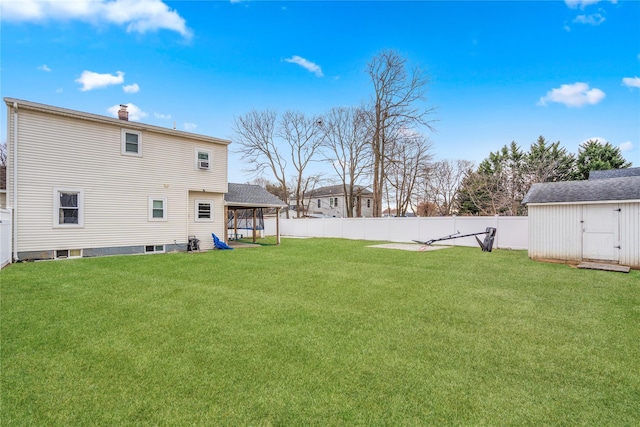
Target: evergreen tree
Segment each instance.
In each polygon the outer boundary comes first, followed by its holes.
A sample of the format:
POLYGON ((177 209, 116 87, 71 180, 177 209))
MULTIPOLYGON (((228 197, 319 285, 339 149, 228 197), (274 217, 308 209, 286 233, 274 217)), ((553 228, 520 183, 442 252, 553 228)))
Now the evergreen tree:
POLYGON ((622 155, 620 149, 612 146, 608 141, 604 145, 600 142, 595 140, 588 140, 580 146, 577 159, 577 178, 583 180, 588 179, 590 170, 602 170, 626 168, 631 166, 631 162, 627 162, 622 155))

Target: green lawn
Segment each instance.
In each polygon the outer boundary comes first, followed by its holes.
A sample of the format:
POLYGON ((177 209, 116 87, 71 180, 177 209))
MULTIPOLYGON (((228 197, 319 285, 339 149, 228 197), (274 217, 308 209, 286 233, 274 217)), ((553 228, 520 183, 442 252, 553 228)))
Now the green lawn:
POLYGON ((635 426, 640 424, 640 271, 627 274, 585 270, 530 261, 524 251, 497 250, 487 254, 476 248, 455 248, 430 252, 410 252, 369 248, 370 242, 329 239, 284 239, 281 247, 268 243, 259 248, 191 254, 110 257, 12 265, 0 272, 1 392, 1 425, 254 425, 319 426, 342 425, 544 425, 635 426))

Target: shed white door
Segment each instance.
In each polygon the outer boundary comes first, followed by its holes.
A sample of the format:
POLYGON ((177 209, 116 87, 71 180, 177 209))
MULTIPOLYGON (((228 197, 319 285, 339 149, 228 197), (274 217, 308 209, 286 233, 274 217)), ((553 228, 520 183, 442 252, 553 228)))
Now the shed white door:
POLYGON ((583 216, 583 259, 615 262, 619 262, 619 217, 620 213, 618 204, 604 204, 602 205, 584 205, 583 216))

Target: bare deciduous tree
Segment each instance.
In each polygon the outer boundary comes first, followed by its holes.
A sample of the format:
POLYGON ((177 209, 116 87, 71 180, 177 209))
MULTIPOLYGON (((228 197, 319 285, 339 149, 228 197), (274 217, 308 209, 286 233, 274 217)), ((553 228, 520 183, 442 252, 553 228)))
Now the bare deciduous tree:
POLYGON ((304 209, 304 195, 309 185, 314 179, 311 177, 305 177, 304 173, 311 160, 312 162, 321 143, 321 131, 322 119, 315 117, 308 117, 299 112, 287 111, 282 117, 278 126, 277 135, 289 144, 292 165, 295 170, 295 174, 292 185, 296 206, 296 215, 300 217, 304 209))
MULTIPOLYGON (((236 118, 234 125, 234 129, 236 136, 236 141, 239 147, 238 152, 243 156, 241 157, 250 167, 246 170, 258 176, 263 174, 266 170, 270 170, 277 181, 286 192, 287 188, 286 177, 286 161, 274 139, 277 115, 275 111, 267 110, 261 111, 253 110, 243 116, 236 118)), ((288 203, 288 199, 283 201, 288 203)))
POLYGON ((389 136, 394 134, 393 130, 423 126, 430 128, 430 123, 426 118, 434 109, 424 108, 421 104, 425 99, 429 78, 424 71, 416 67, 409 70, 407 64, 407 60, 394 50, 386 50, 381 52, 372 59, 367 68, 367 73, 371 79, 374 91, 370 113, 370 119, 372 131, 371 143, 373 163, 372 167, 373 205, 373 216, 379 217, 382 213, 382 203, 383 187, 386 177, 386 167, 389 162, 389 136))
POLYGON ((463 179, 467 171, 473 168, 473 162, 465 160, 441 160, 431 164, 425 176, 423 187, 425 194, 424 200, 432 203, 436 208, 435 214, 443 216, 451 215, 457 211, 457 207, 458 193, 463 179))
POLYGON ((337 175, 343 187, 346 211, 348 217, 354 217, 354 206, 358 198, 358 183, 370 167, 370 158, 369 129, 365 111, 360 108, 351 108, 341 107, 331 109, 324 117, 322 122, 323 136, 323 155, 326 161, 330 162, 337 175))
POLYGON ((415 199, 416 185, 425 169, 425 165, 431 161, 432 156, 430 152, 431 144, 425 136, 405 131, 394 137, 389 147, 390 161, 386 168, 385 190, 387 203, 395 202, 396 216, 405 216, 411 208, 415 213, 416 204, 415 199))

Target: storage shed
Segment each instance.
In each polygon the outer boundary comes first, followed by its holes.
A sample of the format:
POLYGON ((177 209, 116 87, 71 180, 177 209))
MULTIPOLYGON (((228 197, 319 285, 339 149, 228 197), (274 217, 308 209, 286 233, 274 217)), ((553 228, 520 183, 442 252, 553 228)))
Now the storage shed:
POLYGON ((595 261, 626 265, 640 270, 640 167, 607 171, 600 171, 591 175, 589 180, 546 183, 539 183, 532 186, 522 202, 528 206, 529 225, 528 238, 529 245, 528 252, 530 259, 547 260, 558 260, 570 262, 595 261))

